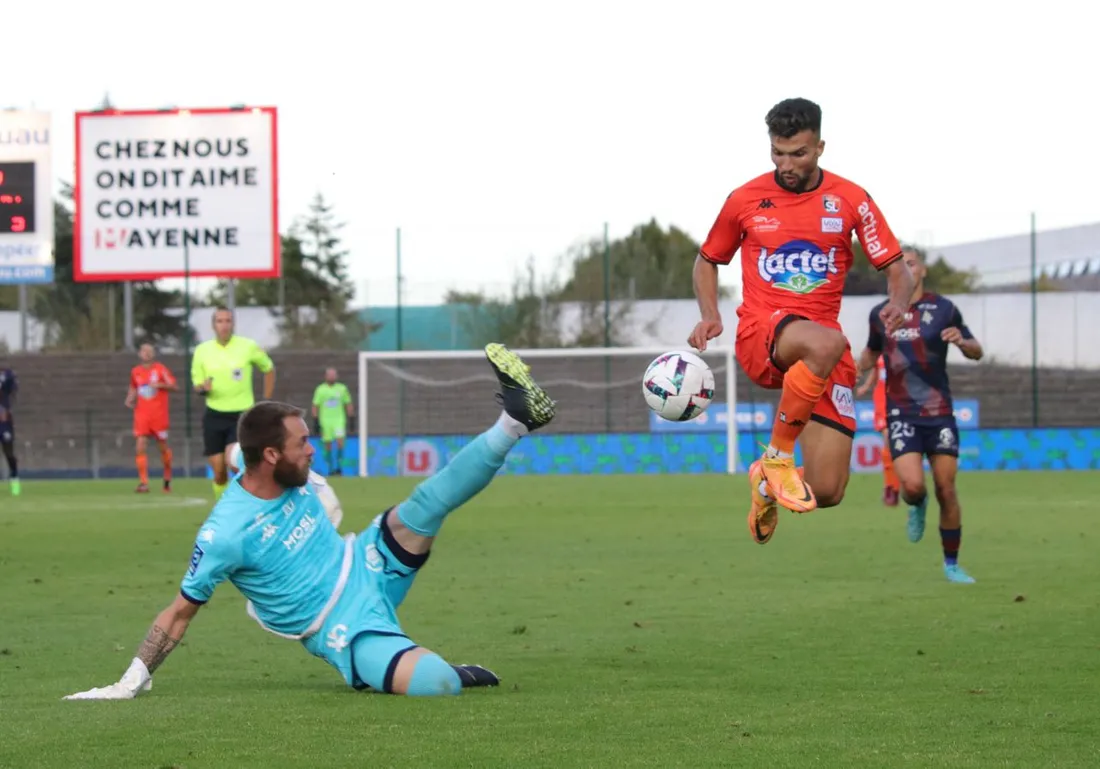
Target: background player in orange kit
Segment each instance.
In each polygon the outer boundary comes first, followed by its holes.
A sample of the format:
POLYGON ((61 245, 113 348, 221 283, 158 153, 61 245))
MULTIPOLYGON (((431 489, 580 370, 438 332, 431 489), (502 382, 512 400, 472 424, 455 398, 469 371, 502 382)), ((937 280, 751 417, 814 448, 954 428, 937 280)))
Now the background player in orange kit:
POLYGON ((854 393, 856 367, 838 319, 845 277, 853 261, 852 234, 854 230, 871 264, 888 275, 889 299, 880 313, 886 330, 899 327, 915 283, 901 256, 902 250, 877 206, 860 186, 818 168, 825 144, 820 137, 821 107, 805 99, 788 99, 774 106, 766 117, 775 171, 761 175, 733 191, 726 200, 695 260, 693 282, 702 317, 687 341, 699 351, 724 330, 718 307, 718 266, 728 264, 740 248, 744 299, 737 311, 736 353, 738 362, 753 382, 768 389, 782 389, 770 442, 762 458, 750 466, 751 503, 748 526, 755 542, 769 542, 778 522, 777 503, 797 513, 836 505, 842 500, 848 480, 855 425, 854 393), (804 477, 794 460, 795 444, 800 439, 805 467, 804 477))
POLYGON ((883 503, 888 506, 897 506, 899 501, 899 483, 889 445, 889 438, 886 414, 886 369, 883 357, 878 357, 874 368, 868 372, 864 381, 857 390, 857 396, 863 396, 873 387, 874 429, 882 435, 883 441, 881 452, 884 480, 883 503))
POLYGON ((170 419, 168 393, 178 389, 176 379, 168 368, 155 360, 155 348, 147 343, 140 346, 139 355, 142 363, 132 369, 126 403, 127 407, 134 409, 134 434, 136 441, 136 464, 139 476, 138 493, 148 493, 148 460, 146 452, 147 437, 154 437, 161 451, 164 477, 164 492, 170 491, 172 468, 172 453, 167 443, 170 419))

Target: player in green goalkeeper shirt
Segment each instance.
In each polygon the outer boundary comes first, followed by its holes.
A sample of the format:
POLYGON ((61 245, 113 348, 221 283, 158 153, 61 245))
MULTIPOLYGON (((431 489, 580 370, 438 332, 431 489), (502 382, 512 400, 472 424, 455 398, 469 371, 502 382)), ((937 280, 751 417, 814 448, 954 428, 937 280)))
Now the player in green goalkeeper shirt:
POLYGON ((346 386, 337 380, 337 370, 330 367, 325 371, 325 381, 315 389, 312 404, 312 415, 318 424, 321 441, 325 448, 330 475, 342 475, 343 453, 348 421, 354 414, 354 408, 350 394, 346 386))

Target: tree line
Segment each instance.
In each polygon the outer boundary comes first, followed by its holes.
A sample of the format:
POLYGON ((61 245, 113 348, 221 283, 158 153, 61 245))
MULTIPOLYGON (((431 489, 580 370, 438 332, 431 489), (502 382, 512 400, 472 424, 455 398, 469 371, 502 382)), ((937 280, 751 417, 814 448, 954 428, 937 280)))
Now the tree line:
MULTIPOLYGON (((483 292, 449 291, 444 301, 452 306, 467 338, 473 347, 494 339, 518 347, 567 347, 622 346, 630 343, 629 336, 636 328, 631 310, 634 301, 694 299, 691 267, 701 245, 674 225, 665 229, 653 220, 635 227, 627 236, 608 242, 596 237, 567 252, 557 270, 540 277, 530 261, 514 274, 509 293, 492 297, 483 292), (566 305, 572 305, 572 314, 566 319, 566 305)), ((972 292, 978 284, 977 272, 953 269, 942 257, 927 259, 928 272, 924 285, 931 291, 947 294, 972 292)), ((853 242, 855 258, 844 288, 845 295, 885 295, 887 278, 871 266, 857 240, 853 242)), ((728 297, 728 290, 721 288, 722 299, 728 297)), ((736 264, 725 269, 740 269, 736 264)))

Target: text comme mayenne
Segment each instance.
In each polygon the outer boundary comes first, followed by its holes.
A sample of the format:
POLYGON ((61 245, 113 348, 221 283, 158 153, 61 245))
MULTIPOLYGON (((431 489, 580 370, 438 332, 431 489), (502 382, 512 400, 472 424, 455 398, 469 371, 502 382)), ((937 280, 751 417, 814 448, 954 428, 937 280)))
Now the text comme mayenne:
POLYGON ((128 247, 197 245, 234 247, 241 244, 238 226, 188 226, 185 222, 177 227, 151 226, 145 223, 150 219, 188 218, 197 219, 203 216, 200 196, 196 191, 218 188, 257 188, 260 182, 260 168, 247 164, 252 153, 247 137, 231 138, 103 140, 96 143, 93 150, 99 160, 118 165, 114 168, 103 168, 95 173, 93 182, 98 191, 134 190, 132 195, 100 197, 92 207, 98 219, 135 225, 124 233, 123 244, 128 247), (134 161, 186 160, 232 158, 235 162, 231 165, 205 165, 178 167, 134 168, 134 161), (191 191, 174 194, 178 190, 191 191))

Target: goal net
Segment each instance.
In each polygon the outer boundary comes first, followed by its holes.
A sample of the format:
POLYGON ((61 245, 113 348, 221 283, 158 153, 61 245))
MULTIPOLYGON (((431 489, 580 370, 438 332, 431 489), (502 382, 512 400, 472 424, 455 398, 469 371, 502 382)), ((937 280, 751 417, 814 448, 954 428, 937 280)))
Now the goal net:
MULTIPOLYGON (((721 347, 701 353, 715 373, 716 393, 709 409, 691 422, 675 423, 657 418, 647 407, 642 396, 642 377, 650 361, 668 350, 653 348, 588 348, 517 350, 531 366, 533 376, 558 404, 555 418, 550 424, 522 440, 509 456, 503 472, 536 474, 657 473, 736 473, 738 468, 735 368, 732 348, 721 347)), ((482 350, 450 351, 360 352, 358 382, 359 476, 429 474, 445 464, 464 444, 493 425, 501 410, 493 395, 499 386, 482 350)))

